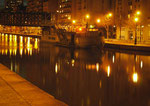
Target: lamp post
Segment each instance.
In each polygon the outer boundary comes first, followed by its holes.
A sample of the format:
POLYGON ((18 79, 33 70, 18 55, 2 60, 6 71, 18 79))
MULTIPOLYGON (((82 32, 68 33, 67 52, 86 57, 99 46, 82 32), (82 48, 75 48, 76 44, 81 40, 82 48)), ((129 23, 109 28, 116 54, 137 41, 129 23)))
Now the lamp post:
POLYGON ((90 15, 88 13, 86 16, 86 30, 88 27, 88 20, 90 17, 90 15))
POLYGON ((137 42, 137 23, 139 20, 138 16, 137 18, 136 16, 134 20, 135 22, 135 39, 134 43, 136 46, 137 42))
POLYGON ((73 32, 74 30, 74 25, 76 22, 76 20, 72 20, 73 28, 73 32))
MULTIPOLYGON (((112 18, 112 13, 108 13, 106 17, 106 21, 110 21, 111 16, 112 18)), ((107 36, 107 40, 109 37, 109 26, 107 22, 106 26, 107 36)))
POLYGON ((98 18, 96 22, 99 24, 101 22, 100 18, 99 20, 98 18))

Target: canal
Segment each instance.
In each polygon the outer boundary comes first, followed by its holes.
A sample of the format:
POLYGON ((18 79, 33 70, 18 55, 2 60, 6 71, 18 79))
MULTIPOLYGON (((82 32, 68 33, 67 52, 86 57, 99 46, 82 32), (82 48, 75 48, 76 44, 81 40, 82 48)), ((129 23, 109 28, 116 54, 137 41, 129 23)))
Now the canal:
POLYGON ((24 78, 53 96, 58 99, 64 102, 70 106, 150 106, 150 54, 146 53, 140 53, 125 51, 105 50, 91 49, 93 50, 85 49, 71 49, 55 46, 51 44, 41 42, 39 38, 23 37, 24 36, 8 35, 0 34, 0 62, 24 78))

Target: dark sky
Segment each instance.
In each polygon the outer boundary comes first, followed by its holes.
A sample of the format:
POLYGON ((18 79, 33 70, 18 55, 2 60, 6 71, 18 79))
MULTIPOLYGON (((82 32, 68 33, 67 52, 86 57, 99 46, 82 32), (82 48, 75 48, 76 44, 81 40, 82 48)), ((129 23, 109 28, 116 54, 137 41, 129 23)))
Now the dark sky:
POLYGON ((0 0, 0 8, 4 8, 4 0, 0 0))

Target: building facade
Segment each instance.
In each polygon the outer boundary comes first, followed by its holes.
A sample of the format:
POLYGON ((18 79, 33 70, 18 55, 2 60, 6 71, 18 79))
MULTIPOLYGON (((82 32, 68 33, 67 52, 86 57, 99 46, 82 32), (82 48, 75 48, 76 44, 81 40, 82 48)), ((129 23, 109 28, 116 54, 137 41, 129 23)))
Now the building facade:
POLYGON ((17 11, 18 7, 23 4, 23 0, 5 0, 5 7, 6 9, 10 9, 12 12, 17 11))
POLYGON ((88 14, 90 15, 89 21, 88 19, 89 23, 94 23, 96 19, 96 18, 109 12, 112 11, 112 1, 110 0, 59 0, 59 8, 57 12, 58 12, 59 16, 59 21, 64 23, 66 22, 70 22, 70 20, 75 20, 78 22, 76 23, 82 24, 86 22, 87 21, 85 17, 87 13, 88 14))
POLYGON ((115 23, 117 27, 117 39, 119 39, 133 41, 136 39, 138 43, 139 42, 145 42, 150 40, 150 16, 149 12, 150 6, 149 8, 150 1, 148 0, 116 0, 114 12, 115 16, 115 23), (137 18, 138 20, 135 19, 137 18), (140 13, 137 13, 138 12, 140 13))
POLYGON ((27 12, 43 12, 43 0, 27 0, 28 4, 27 2, 27 12))
POLYGON ((43 12, 51 13, 52 11, 52 13, 56 12, 56 11, 58 8, 58 0, 44 0, 43 3, 43 12))

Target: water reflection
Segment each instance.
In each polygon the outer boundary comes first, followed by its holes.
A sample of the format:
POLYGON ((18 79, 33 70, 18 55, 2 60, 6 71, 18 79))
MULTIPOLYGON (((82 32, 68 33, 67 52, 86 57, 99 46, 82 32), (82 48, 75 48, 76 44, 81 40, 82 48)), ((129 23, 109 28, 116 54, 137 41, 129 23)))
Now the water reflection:
MULTIPOLYGON (((70 49, 58 47, 44 43, 40 43, 40 49, 39 46, 39 41, 40 40, 26 37, 20 38, 22 37, 17 37, 17 52, 16 57, 13 53, 9 58, 10 49, 13 52, 16 46, 11 46, 4 44, 4 46, 0 46, 0 61, 11 69, 42 89, 51 94, 56 98, 66 103, 70 106, 149 106, 150 96, 149 86, 150 78, 150 65, 149 60, 150 62, 150 56, 131 54, 122 53, 109 51, 95 50, 70 49), (6 56, 6 49, 8 54, 6 56)), ((3 44, 2 40, 0 40, 0 44, 3 44)), ((8 39, 10 37, 8 34, 8 39)), ((9 39, 7 42, 9 43, 9 39)), ((5 43, 5 37, 4 40, 5 43)))
POLYGON ((138 75, 135 71, 133 74, 133 82, 136 83, 138 82, 138 75))
POLYGON ((0 36, 0 44, 1 48, 0 49, 0 53, 3 55, 8 55, 8 52, 10 56, 14 55, 14 56, 18 55, 16 54, 19 53, 21 57, 24 53, 25 56, 27 51, 27 54, 31 56, 33 54, 33 50, 35 52, 39 52, 39 40, 40 42, 39 38, 35 38, 27 37, 20 36, 8 34, 5 34, 1 33, 0 36))

